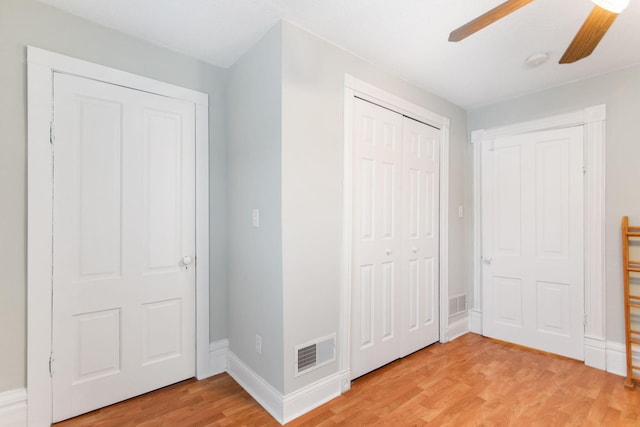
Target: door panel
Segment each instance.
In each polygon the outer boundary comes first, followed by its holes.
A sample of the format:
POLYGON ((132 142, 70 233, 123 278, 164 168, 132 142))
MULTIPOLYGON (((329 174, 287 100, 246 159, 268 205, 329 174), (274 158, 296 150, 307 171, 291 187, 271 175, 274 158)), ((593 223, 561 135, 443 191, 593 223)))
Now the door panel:
POLYGON ((483 278, 483 333, 487 336, 583 360, 583 256, 583 129, 577 127, 502 138, 484 146, 482 154, 483 278))
POLYGON ((193 266, 181 264, 182 256, 195 254, 194 115, 193 104, 74 76, 54 74, 54 116, 57 137, 54 144, 53 317, 52 343, 54 363, 53 388, 53 420, 59 421, 193 376, 195 371, 195 279, 193 266))
POLYGON ((399 291, 401 283, 400 271, 401 257, 401 240, 398 234, 400 227, 402 143, 402 116, 365 101, 356 100, 355 107, 354 152, 353 246, 352 333, 352 379, 399 358, 398 349, 401 345, 401 338, 397 329, 399 291))
POLYGON ((405 319, 402 324, 404 340, 401 357, 409 354, 437 341, 439 337, 439 291, 438 287, 439 271, 439 153, 440 130, 403 116, 403 160, 402 164, 404 188, 403 195, 403 225, 409 224, 403 228, 402 240, 403 260, 408 271, 408 292, 403 292, 402 305, 405 319))

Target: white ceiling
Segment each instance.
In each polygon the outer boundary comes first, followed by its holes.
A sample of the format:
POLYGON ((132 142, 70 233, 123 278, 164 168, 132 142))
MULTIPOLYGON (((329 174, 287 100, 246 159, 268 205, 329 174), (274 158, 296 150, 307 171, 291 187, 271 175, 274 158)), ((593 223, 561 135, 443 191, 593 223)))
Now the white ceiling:
POLYGON ((393 74, 467 109, 616 70, 640 63, 640 1, 632 0, 628 9, 622 13, 591 56, 573 64, 561 65, 557 63, 594 5, 590 0, 538 0, 459 43, 447 42, 450 31, 501 3, 504 0, 107 0, 39 0, 46 3, 100 24, 222 67, 229 67, 269 29, 281 19, 286 19, 337 44, 393 74), (525 59, 536 52, 548 52, 552 58, 540 67, 532 68, 525 65, 525 59))

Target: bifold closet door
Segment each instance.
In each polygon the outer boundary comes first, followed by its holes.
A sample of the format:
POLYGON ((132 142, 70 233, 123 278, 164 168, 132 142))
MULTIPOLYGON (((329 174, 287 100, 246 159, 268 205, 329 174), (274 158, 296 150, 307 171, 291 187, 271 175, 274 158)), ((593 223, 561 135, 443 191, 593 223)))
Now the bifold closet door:
POLYGON ((403 164, 402 213, 403 283, 403 292, 406 297, 403 301, 402 312, 404 317, 401 324, 403 328, 403 356, 409 354, 437 341, 439 337, 439 187, 440 130, 404 116, 403 125, 403 164))
POLYGON ((351 377, 355 378, 438 340, 438 187, 439 131, 382 107, 356 98, 354 102, 352 245, 351 377))
POLYGON ((398 329, 402 313, 398 311, 398 299, 402 297, 402 242, 401 233, 402 135, 403 116, 399 114, 356 98, 355 103, 353 185, 352 298, 351 375, 355 378, 373 370, 399 357, 398 351, 403 341, 398 329))

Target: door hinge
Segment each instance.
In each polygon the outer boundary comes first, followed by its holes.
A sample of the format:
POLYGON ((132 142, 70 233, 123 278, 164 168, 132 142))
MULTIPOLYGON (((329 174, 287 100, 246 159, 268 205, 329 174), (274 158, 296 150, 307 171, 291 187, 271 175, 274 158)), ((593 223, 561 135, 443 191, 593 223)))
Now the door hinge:
POLYGON ((584 315, 583 320, 583 326, 586 331, 587 321, 587 315, 584 315))
POLYGON ((587 171, 586 166, 583 165, 582 168, 583 174, 586 174, 587 171))
POLYGON ((51 353, 49 359, 49 369, 50 377, 52 378, 54 374, 53 366, 54 358, 53 353, 51 353))
POLYGON ((50 124, 50 143, 53 144, 55 139, 55 126, 53 121, 51 121, 50 124))

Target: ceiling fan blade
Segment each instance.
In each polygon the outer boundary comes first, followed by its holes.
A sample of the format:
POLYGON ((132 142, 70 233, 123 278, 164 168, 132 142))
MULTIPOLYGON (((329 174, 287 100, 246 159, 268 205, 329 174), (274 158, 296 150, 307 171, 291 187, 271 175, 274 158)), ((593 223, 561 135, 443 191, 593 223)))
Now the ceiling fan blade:
POLYGON ((534 0, 507 0, 507 1, 475 19, 456 29, 450 33, 448 40, 454 42, 460 41, 469 36, 515 11, 533 1, 534 0))
POLYGON ((578 32, 572 42, 558 63, 563 64, 572 63, 590 55, 608 30, 618 15, 617 13, 610 12, 596 5, 578 32))

